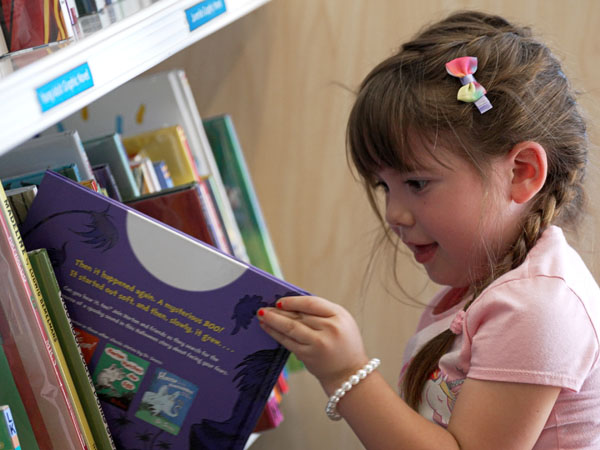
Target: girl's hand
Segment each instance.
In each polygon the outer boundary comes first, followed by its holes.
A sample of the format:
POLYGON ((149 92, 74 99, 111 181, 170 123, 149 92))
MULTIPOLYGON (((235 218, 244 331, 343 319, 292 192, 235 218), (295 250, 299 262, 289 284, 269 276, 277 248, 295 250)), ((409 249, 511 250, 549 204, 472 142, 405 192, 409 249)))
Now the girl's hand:
POLYGON ((368 362, 361 336, 355 321, 348 311, 341 306, 321 298, 308 296, 282 298, 277 303, 277 308, 263 308, 258 311, 258 316, 261 326, 266 332, 298 357, 312 374, 317 377, 329 396, 349 377, 368 362))

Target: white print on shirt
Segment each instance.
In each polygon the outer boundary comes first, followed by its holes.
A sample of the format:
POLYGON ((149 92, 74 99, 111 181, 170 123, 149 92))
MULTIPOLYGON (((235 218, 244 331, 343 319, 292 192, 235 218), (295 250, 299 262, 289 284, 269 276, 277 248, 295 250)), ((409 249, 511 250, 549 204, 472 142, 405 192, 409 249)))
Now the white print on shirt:
POLYGON ((447 380, 448 376, 438 368, 431 375, 424 386, 421 402, 419 408, 419 413, 424 417, 444 427, 447 427, 459 392, 464 379, 460 379, 449 382, 447 380))

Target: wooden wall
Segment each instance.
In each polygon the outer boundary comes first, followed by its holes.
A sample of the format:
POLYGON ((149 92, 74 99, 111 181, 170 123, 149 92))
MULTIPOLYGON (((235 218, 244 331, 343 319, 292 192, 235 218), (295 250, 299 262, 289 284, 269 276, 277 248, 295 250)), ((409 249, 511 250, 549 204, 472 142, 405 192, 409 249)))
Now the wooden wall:
MULTIPOLYGON (((359 184, 353 178, 346 161, 344 142, 345 125, 352 100, 351 92, 371 68, 426 23, 441 18, 456 8, 475 8, 498 13, 537 30, 564 60, 568 74, 583 93, 582 102, 590 117, 592 142, 598 142, 595 120, 598 116, 600 47, 596 32, 600 29, 600 1, 529 0, 465 1, 453 0, 272 0, 269 4, 166 61, 152 71, 178 67, 186 68, 202 117, 225 113, 232 114, 286 279, 313 293, 339 302, 353 312, 362 328, 369 355, 382 358, 381 372, 395 386, 403 347, 414 328, 420 309, 391 282, 385 259, 378 258, 369 284, 365 284, 365 269, 378 228, 359 184)), ((267 432, 253 445, 253 449, 356 449, 363 448, 344 422, 331 423, 324 414, 326 399, 317 382, 305 371, 290 376, 291 391, 282 402, 286 421, 277 429, 267 432)), ((400 273, 407 294, 425 301, 436 288, 428 283, 421 270, 407 256, 400 273)), ((600 275, 600 258, 595 250, 597 212, 593 209, 578 243, 595 274, 600 275)), ((598 199, 596 165, 590 169, 591 200, 598 199)))

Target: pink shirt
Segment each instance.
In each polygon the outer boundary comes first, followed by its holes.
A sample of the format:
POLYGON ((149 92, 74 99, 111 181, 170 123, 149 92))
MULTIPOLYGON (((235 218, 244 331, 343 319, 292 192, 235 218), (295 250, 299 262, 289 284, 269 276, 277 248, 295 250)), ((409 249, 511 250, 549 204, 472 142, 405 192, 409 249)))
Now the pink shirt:
MULTIPOLYGON (((439 368, 428 381, 424 389, 420 412, 425 417, 443 426, 447 426, 464 378, 558 386, 563 388, 534 449, 600 449, 600 349, 598 333, 600 329, 600 289, 578 254, 568 244, 560 228, 550 227, 543 234, 522 265, 496 280, 474 301, 465 314, 461 333, 457 337, 450 352, 441 358, 439 368)), ((422 316, 415 335, 408 343, 404 356, 403 367, 422 345, 432 337, 448 328, 463 306, 463 302, 440 314, 433 315, 433 307, 449 290, 444 288, 434 299, 422 316)))

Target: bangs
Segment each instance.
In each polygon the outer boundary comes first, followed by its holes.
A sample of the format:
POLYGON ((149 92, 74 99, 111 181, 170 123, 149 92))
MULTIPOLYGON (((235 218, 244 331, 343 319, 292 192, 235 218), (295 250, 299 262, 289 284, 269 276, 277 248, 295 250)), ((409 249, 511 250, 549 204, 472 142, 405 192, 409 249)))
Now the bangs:
POLYGON ((438 160, 435 149, 440 143, 441 123, 447 122, 439 119, 440 113, 434 100, 436 94, 429 89, 428 95, 421 95, 422 90, 427 91, 426 81, 422 80, 421 87, 410 88, 404 83, 401 70, 374 73, 369 76, 362 85, 349 117, 347 132, 347 149, 354 166, 362 178, 368 183, 375 181, 377 172, 383 167, 389 167, 404 173, 420 169, 423 155, 414 149, 418 147, 425 148, 432 157, 438 160), (419 140, 424 146, 415 146, 415 139, 419 140))

